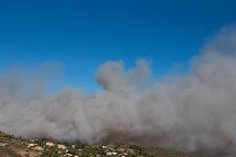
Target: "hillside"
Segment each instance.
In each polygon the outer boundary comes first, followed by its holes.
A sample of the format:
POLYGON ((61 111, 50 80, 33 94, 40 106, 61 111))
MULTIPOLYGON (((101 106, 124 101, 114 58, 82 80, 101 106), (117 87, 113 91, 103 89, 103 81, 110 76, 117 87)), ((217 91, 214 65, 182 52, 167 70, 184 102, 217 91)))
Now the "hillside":
POLYGON ((37 139, 24 139, 15 137, 2 132, 0 132, 0 157, 103 157, 107 156, 120 157, 201 157, 196 155, 192 155, 175 151, 171 151, 163 149, 150 146, 143 146, 135 144, 123 144, 101 145, 95 145, 77 144, 61 143, 43 140, 37 139))

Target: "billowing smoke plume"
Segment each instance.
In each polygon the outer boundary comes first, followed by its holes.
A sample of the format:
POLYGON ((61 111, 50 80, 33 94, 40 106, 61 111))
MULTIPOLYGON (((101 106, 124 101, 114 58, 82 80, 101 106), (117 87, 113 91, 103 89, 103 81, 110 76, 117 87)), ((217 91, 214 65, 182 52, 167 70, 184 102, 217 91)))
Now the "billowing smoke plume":
MULTIPOLYGON (((143 88, 151 73, 148 61, 144 60, 137 61, 136 67, 130 70, 126 71, 122 62, 109 61, 98 68, 96 82, 101 85, 103 89, 95 94, 90 94, 78 91, 71 90, 67 90, 56 96, 50 96, 38 88, 30 88, 25 89, 26 83, 23 78, 16 73, 4 74, 0 76, 0 130, 6 131, 14 134, 26 137, 31 137, 52 138, 60 140, 67 140, 91 143, 97 143, 121 141, 139 141, 159 145, 165 147, 171 147, 188 151, 206 151, 227 156, 236 156, 236 29, 232 27, 223 30, 209 43, 202 49, 200 55, 194 58, 189 71, 182 77, 168 82, 164 81, 158 81, 150 88, 143 88)), ((37 83, 31 83, 34 87, 38 87, 37 83)))

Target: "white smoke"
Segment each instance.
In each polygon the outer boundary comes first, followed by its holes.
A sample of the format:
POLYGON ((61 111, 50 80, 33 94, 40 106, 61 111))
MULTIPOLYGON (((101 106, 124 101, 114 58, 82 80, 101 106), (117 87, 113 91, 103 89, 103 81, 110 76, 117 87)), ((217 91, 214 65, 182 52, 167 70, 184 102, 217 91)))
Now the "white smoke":
POLYGON ((195 58, 188 73, 180 79, 175 79, 168 83, 163 81, 159 81, 150 88, 141 88, 151 74, 148 61, 142 60, 138 61, 135 68, 125 71, 123 62, 110 61, 102 65, 98 68, 96 81, 103 87, 103 90, 93 94, 84 93, 79 91, 69 90, 63 92, 57 96, 50 96, 37 88, 35 89, 25 90, 24 77, 20 76, 16 73, 4 74, 0 76, 0 130, 6 131, 14 134, 26 137, 31 137, 52 138, 60 140, 64 140, 77 141, 89 143, 96 143, 120 141, 140 141, 160 145, 160 146, 191 151, 210 151, 217 154, 232 156, 236 156, 236 62, 236 29, 233 27, 221 30, 219 34, 201 50, 200 55, 195 58), (40 91, 36 98, 37 92, 34 91, 40 91))

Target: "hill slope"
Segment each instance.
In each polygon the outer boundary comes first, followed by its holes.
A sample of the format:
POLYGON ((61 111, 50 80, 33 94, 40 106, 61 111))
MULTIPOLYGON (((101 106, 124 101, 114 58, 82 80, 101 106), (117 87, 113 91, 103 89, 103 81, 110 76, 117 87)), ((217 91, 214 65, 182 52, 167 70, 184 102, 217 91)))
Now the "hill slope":
POLYGON ((201 157, 197 155, 193 155, 175 151, 171 151, 163 149, 150 146, 143 146, 135 144, 123 144, 101 145, 94 145, 78 144, 60 143, 37 139, 27 139, 17 138, 13 136, 0 132, 0 157, 103 157, 107 156, 120 157, 201 157))

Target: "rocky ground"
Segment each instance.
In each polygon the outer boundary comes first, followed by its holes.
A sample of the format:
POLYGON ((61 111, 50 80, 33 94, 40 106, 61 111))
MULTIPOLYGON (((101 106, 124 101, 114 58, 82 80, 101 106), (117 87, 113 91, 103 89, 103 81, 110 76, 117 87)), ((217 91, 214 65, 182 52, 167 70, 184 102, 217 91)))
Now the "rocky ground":
POLYGON ((38 139, 28 139, 16 138, 13 136, 0 132, 0 157, 103 157, 107 156, 114 157, 201 157, 198 155, 194 155, 183 153, 176 151, 171 151, 163 149, 150 146, 143 146, 135 144, 122 144, 100 145, 73 144, 56 142, 38 139))

